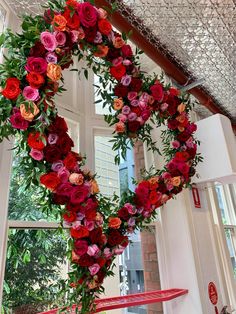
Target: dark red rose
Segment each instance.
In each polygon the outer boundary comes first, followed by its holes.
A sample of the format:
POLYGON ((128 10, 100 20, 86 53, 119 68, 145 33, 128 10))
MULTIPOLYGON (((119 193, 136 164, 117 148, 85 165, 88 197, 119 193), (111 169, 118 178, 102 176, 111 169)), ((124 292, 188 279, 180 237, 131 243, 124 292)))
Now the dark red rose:
POLYGON ((67 196, 63 195, 53 194, 52 199, 52 201, 54 204, 63 205, 67 203, 69 199, 67 196))
POLYGON ((66 208, 68 211, 78 212, 80 208, 80 205, 76 204, 68 203, 67 201, 66 208))
POLYGON ((60 117, 61 116, 56 116, 56 117, 49 127, 49 132, 58 134, 65 133, 68 131, 68 128, 64 118, 60 117))
POLYGON ((128 124, 128 130, 133 133, 137 132, 140 127, 140 123, 137 121, 129 121, 128 124))
POLYGON ((108 243, 111 247, 121 244, 125 237, 117 230, 113 229, 111 230, 110 230, 108 238, 108 243))
POLYGON ((73 146, 74 148, 74 144, 72 140, 68 134, 67 133, 63 133, 65 134, 59 136, 57 143, 58 148, 60 149, 63 154, 67 154, 71 149, 73 146))
POLYGON ((168 128, 172 130, 174 130, 178 128, 179 122, 177 120, 173 119, 172 120, 168 120, 168 128))
POLYGON ((167 192, 167 188, 165 184, 166 183, 160 183, 158 189, 158 191, 162 193, 163 194, 167 192))
POLYGON ((137 114, 137 116, 140 116, 142 112, 141 108, 139 107, 131 107, 131 111, 137 114))
POLYGON ((129 91, 127 86, 125 86, 121 84, 117 84, 114 89, 114 92, 115 96, 124 98, 125 97, 127 96, 129 91))
POLYGON ((95 209, 91 209, 87 211, 86 210, 85 215, 86 219, 90 221, 94 221, 96 219, 97 211, 95 209))
POLYGON ((141 79, 132 77, 132 79, 129 87, 131 91, 139 92, 141 90, 142 86, 143 83, 141 79))
POLYGON ((127 208, 123 207, 122 208, 118 210, 118 217, 126 221, 130 218, 130 215, 127 208))
POLYGON ((177 97, 170 94, 169 93, 168 98, 166 101, 167 102, 169 106, 168 105, 167 111, 168 111, 170 115, 174 115, 177 111, 177 108, 178 106, 181 102, 181 100, 177 97))
POLYGON ((91 266, 95 263, 95 259, 87 254, 82 255, 79 259, 78 264, 82 267, 87 267, 91 266))
POLYGON ((111 62, 115 59, 119 57, 120 55, 120 49, 112 48, 110 48, 106 57, 107 60, 111 62))
POLYGON ((121 65, 113 66, 110 68, 110 73, 115 79, 119 81, 124 76, 126 72, 126 68, 123 64, 119 64, 121 65))
POLYGON ((28 55, 35 57, 44 57, 47 51, 46 50, 43 44, 39 41, 37 41, 34 46, 30 49, 30 54, 28 55))
POLYGON ((49 145, 51 146, 46 146, 44 149, 44 153, 45 159, 47 162, 52 163, 61 159, 62 155, 59 149, 56 145, 49 145))
POLYGON ((126 58, 131 58, 133 55, 132 49, 130 45, 127 44, 127 45, 122 46, 121 50, 122 52, 123 57, 126 58))
MULTIPOLYGON (((102 283, 105 277, 105 275, 104 271, 100 269, 98 273, 96 274, 97 278, 97 280, 96 281, 100 283, 102 283)), ((103 267, 100 265, 99 263, 100 267, 103 267)), ((106 259, 105 262, 107 262, 106 259)))
POLYGON ((177 140, 181 141, 182 142, 186 142, 189 138, 191 135, 190 133, 189 135, 189 132, 185 130, 186 131, 184 131, 181 133, 177 135, 177 140))
POLYGON ((84 28, 85 38, 87 42, 92 43, 93 43, 97 33, 97 29, 96 27, 92 27, 90 28, 84 28))
POLYGON ((194 123, 190 123, 187 128, 187 129, 190 133, 194 133, 197 129, 197 125, 194 123))
POLYGON ((83 185, 84 186, 78 186, 74 187, 74 188, 71 194, 71 198, 70 199, 72 204, 80 204, 88 197, 89 193, 89 188, 87 186, 83 185))
POLYGON ((158 83, 154 84, 154 85, 150 87, 151 94, 156 101, 161 102, 163 99, 164 94, 164 90, 162 85, 161 83, 158 83))
POLYGON ((107 259, 106 261, 106 258, 100 257, 96 259, 96 262, 101 266, 99 267, 103 267, 106 263, 107 259))
POLYGON ((101 240, 102 234, 102 230, 99 226, 98 228, 92 230, 89 235, 90 239, 93 244, 98 244, 101 240))
POLYGON ((13 77, 14 78, 9 78, 6 80, 6 84, 5 88, 1 92, 4 97, 11 100, 15 100, 19 95, 21 93, 20 86, 20 82, 17 78, 13 77))
POLYGON ((192 148, 188 148, 187 151, 188 152, 191 159, 196 155, 196 151, 197 151, 196 147, 192 148))

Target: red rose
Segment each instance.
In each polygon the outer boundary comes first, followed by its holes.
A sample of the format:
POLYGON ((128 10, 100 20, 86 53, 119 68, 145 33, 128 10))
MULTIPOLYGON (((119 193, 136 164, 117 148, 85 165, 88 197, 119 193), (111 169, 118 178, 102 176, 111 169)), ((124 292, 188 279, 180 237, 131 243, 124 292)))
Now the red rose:
POLYGON ((73 152, 69 152, 66 157, 63 161, 63 162, 65 166, 68 170, 73 170, 77 164, 77 160, 76 156, 73 152))
POLYGON ((82 267, 87 267, 91 266, 95 263, 95 259, 87 254, 82 255, 79 259, 78 264, 82 267))
POLYGON ((71 237, 78 239, 87 237, 89 236, 89 232, 87 228, 87 227, 80 225, 82 226, 80 226, 76 228, 71 228, 70 231, 71 237))
POLYGON ((91 231, 89 236, 92 243, 93 244, 98 244, 101 240, 102 234, 102 230, 99 226, 98 228, 94 229, 91 231))
POLYGON ((44 185, 47 188, 51 190, 55 190, 60 183, 60 179, 57 174, 58 173, 52 172, 45 174, 40 177, 40 183, 44 185))
POLYGON ((177 89, 172 87, 169 89, 169 93, 174 96, 179 96, 180 95, 180 91, 177 89))
POLYGON ((40 132, 34 132, 36 133, 31 133, 28 135, 28 139, 27 140, 28 144, 31 148, 39 150, 43 150, 43 149, 45 146, 46 140, 44 135, 40 134, 40 132))
POLYGON ((117 230, 115 229, 111 229, 108 238, 108 243, 111 247, 121 244, 125 237, 117 230))
POLYGON ((57 146, 55 145, 49 145, 51 146, 46 146, 44 149, 44 153, 45 159, 47 162, 52 163, 61 159, 61 153, 57 146))
POLYGON ((77 204, 67 203, 66 208, 68 211, 78 212, 80 208, 80 205, 77 204))
POLYGON ((133 55, 132 49, 130 45, 126 44, 128 45, 123 45, 121 49, 122 53, 124 58, 131 58, 133 55))
POLYGON ((151 191, 149 197, 150 203, 153 205, 160 201, 162 194, 160 193, 155 192, 157 191, 151 191))
POLYGON ((129 131, 133 133, 137 132, 140 127, 140 123, 137 121, 129 121, 128 123, 128 127, 129 131))
POLYGON ((173 119, 172 120, 168 120, 168 128, 172 130, 173 130, 177 129, 179 124, 177 120, 173 119))
MULTIPOLYGON (((34 46, 30 49, 30 56, 37 57, 44 57, 47 51, 46 50, 43 44, 39 41, 37 41, 34 46)), ((50 25, 50 22, 49 23, 50 25)))
POLYGON ((76 217, 76 213, 72 212, 65 212, 67 213, 63 214, 63 218, 66 222, 70 223, 75 221, 77 216, 76 217))
POLYGON ((168 98, 166 101, 167 102, 169 106, 168 106, 167 110, 169 113, 169 114, 173 116, 177 111, 177 108, 178 106, 181 102, 181 100, 177 97, 170 94, 169 93, 168 98))
POLYGON ((181 161, 186 161, 188 160, 190 156, 189 156, 188 152, 182 151, 184 152, 176 152, 175 157, 176 160, 181 161))
POLYGON ((162 84, 158 83, 154 84, 154 85, 150 87, 151 94, 156 101, 161 102, 163 100, 164 92, 162 84))
POLYGON ((140 116, 142 112, 141 108, 139 107, 131 107, 131 111, 137 114, 137 116, 140 116))
POLYGON ((96 261, 100 266, 101 268, 105 265, 107 260, 105 259, 107 258, 99 257, 100 258, 96 259, 96 261))
POLYGON ((94 6, 87 2, 83 3, 82 2, 79 6, 79 11, 78 9, 79 16, 81 23, 84 27, 94 27, 96 24, 98 18, 98 14, 97 11, 94 6))
POLYGON ((125 75, 126 71, 126 67, 122 64, 121 64, 117 66, 112 66, 110 69, 110 74, 117 80, 121 80, 121 78, 125 75))
POLYGON ((115 96, 124 98, 125 97, 127 96, 129 91, 127 86, 125 86, 121 84, 117 84, 114 89, 114 92, 115 96))
POLYGON ((60 136, 59 137, 57 143, 58 148, 60 149, 63 154, 67 154, 71 149, 73 146, 74 148, 74 144, 72 140, 68 134, 66 133, 60 136))
POLYGON ((109 21, 105 19, 100 19, 98 22, 98 28, 101 33, 102 34, 108 36, 110 33, 112 29, 112 27, 109 21))
POLYGON ((97 211, 95 209, 91 209, 87 211, 86 210, 85 215, 86 219, 90 221, 94 221, 96 219, 97 211))
POLYGON ((18 97, 21 92, 20 87, 20 81, 16 78, 8 78, 6 81, 6 85, 2 92, 1 92, 4 97, 11 100, 14 100, 18 97))
POLYGON ((76 30, 79 29, 80 23, 79 16, 77 12, 74 12, 74 13, 68 8, 66 8, 65 13, 64 11, 63 16, 66 18, 67 22, 67 26, 71 28, 72 30, 76 30))
POLYGON ((114 48, 110 48, 106 57, 107 60, 112 62, 112 61, 120 56, 120 49, 114 48))
POLYGON ((27 74, 26 79, 29 83, 31 87, 37 89, 41 87, 45 82, 45 81, 44 77, 40 74, 35 72, 32 72, 27 74))
POLYGON ((56 116, 55 120, 53 121, 49 127, 49 132, 54 133, 55 133, 59 134, 64 133, 68 131, 68 129, 65 119, 59 116, 56 116))
POLYGON ((71 194, 71 199, 70 199, 72 204, 79 204, 83 202, 88 197, 89 193, 89 188, 86 186, 75 186, 71 194))
POLYGON ((130 87, 129 85, 131 91, 139 92, 141 90, 142 86, 143 83, 141 79, 132 77, 132 79, 130 85, 130 87))
POLYGON ((118 217, 119 217, 124 220, 127 221, 130 217, 130 215, 127 208, 124 207, 118 210, 118 217))

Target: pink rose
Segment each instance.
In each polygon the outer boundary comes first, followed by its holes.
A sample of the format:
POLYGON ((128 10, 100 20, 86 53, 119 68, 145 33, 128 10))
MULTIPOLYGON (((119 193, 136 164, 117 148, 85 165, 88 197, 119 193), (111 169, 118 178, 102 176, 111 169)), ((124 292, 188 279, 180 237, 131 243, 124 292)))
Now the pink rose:
POLYGON ((17 112, 11 116, 10 119, 9 119, 12 126, 14 128, 22 130, 26 130, 28 128, 29 124, 29 122, 25 120, 22 116, 20 112, 17 112))
POLYGON ((41 43, 44 45, 45 49, 51 52, 55 50, 57 46, 57 41, 54 34, 47 31, 43 32, 42 32, 40 36, 41 43))
POLYGON ((132 62, 130 60, 126 59, 123 61, 123 65, 128 66, 132 64, 132 62))
POLYGON ((36 149, 34 149, 32 148, 29 154, 33 159, 38 161, 42 160, 44 156, 43 152, 36 149))
POLYGON ((51 167, 52 170, 56 172, 58 172, 62 169, 64 168, 64 164, 63 161, 56 161, 58 162, 54 162, 51 167))
POLYGON ((113 66, 117 66, 122 64, 123 60, 123 58, 121 57, 119 57, 115 59, 112 61, 113 66))
POLYGON ((94 42, 94 43, 98 44, 102 43, 102 34, 99 32, 98 31, 95 37, 94 42))
POLYGON ((61 180, 61 182, 65 183, 66 181, 67 183, 70 173, 67 169, 63 167, 64 168, 62 168, 58 171, 58 175, 61 180))
POLYGON ((134 107, 138 107, 139 105, 139 100, 135 99, 131 101, 131 105, 134 107))
POLYGON ((162 112, 166 111, 169 106, 167 103, 162 103, 160 107, 161 111, 164 111, 162 112))
POLYGON ((111 258, 113 254, 112 253, 110 249, 109 248, 105 248, 103 253, 104 255, 107 259, 111 258))
POLYGON ((135 121, 137 117, 137 114, 133 112, 131 112, 128 116, 128 120, 131 121, 135 121))
POLYGON ((164 180, 167 180, 171 178, 171 174, 167 172, 165 172, 161 175, 164 180))
POLYGON ((137 209, 131 204, 129 203, 127 203, 123 206, 128 210, 129 214, 133 215, 137 213, 137 209))
POLYGON ((143 110, 145 110, 147 107, 147 103, 143 101, 139 101, 139 107, 143 110))
POLYGON ((139 99, 141 101, 145 101, 143 102, 147 103, 149 99, 149 94, 145 92, 143 93, 142 94, 139 99))
POLYGON ((84 220, 84 225, 86 226, 89 231, 91 231, 95 228, 95 224, 94 221, 92 221, 84 220))
POLYGON ((173 147, 173 148, 178 149, 180 146, 180 142, 176 140, 171 143, 173 147))
POLYGON ((114 254, 116 255, 120 255, 124 252, 125 248, 126 247, 119 246, 119 247, 113 250, 114 254))
POLYGON ((142 119, 145 121, 147 121, 149 119, 150 115, 150 111, 148 110, 146 110, 142 112, 141 115, 142 119))
POLYGON ((95 26, 98 19, 98 13, 94 6, 87 2, 83 3, 81 3, 79 7, 79 18, 82 25, 88 28, 90 27, 94 27, 95 26))
POLYGON ((57 55, 53 52, 48 52, 46 55, 46 60, 49 64, 50 63, 56 64, 58 60, 57 55))
POLYGON ((40 74, 44 74, 47 70, 47 64, 46 60, 40 57, 29 57, 27 60, 27 65, 26 63, 25 69, 29 72, 35 72, 40 74))
POLYGON ((124 123, 125 122, 127 121, 127 116, 122 114, 119 114, 118 117, 119 120, 124 123))
POLYGON ((87 254, 91 256, 96 256, 100 251, 100 250, 96 244, 92 244, 94 245, 91 245, 88 247, 87 254))
POLYGON ((33 88, 30 86, 26 86, 23 91, 23 95, 26 100, 32 101, 36 101, 40 98, 38 89, 33 88))
POLYGON ((71 195, 71 203, 74 204, 79 204, 83 202, 89 195, 89 188, 85 186, 76 186, 76 188, 75 186, 71 195))
POLYGON ((131 101, 136 99, 138 94, 136 93, 138 92, 129 92, 128 95, 128 99, 131 101))
POLYGON ((105 9, 99 8, 97 10, 99 18, 100 19, 106 19, 107 17, 107 11, 103 10, 105 9))
POLYGON ((74 43, 78 41, 79 37, 79 32, 76 30, 72 30, 70 33, 72 42, 74 43))
POLYGON ((131 227, 135 226, 135 219, 136 218, 133 217, 129 218, 129 219, 127 223, 129 224, 127 225, 131 227))
POLYGON ((56 134, 52 134, 52 133, 48 135, 48 143, 51 145, 56 144, 58 139, 58 135, 56 134))
POLYGON ((81 39, 81 40, 85 38, 85 34, 83 29, 81 28, 79 28, 78 33, 78 38, 81 39))
POLYGON ((131 82, 132 79, 130 75, 126 75, 122 77, 121 82, 124 86, 129 86, 131 82))
POLYGON ((122 110, 122 114, 127 115, 129 114, 131 110, 129 106, 127 106, 127 105, 123 107, 122 110))
POLYGON ((76 240, 74 244, 75 246, 74 250, 76 253, 77 254, 80 256, 84 255, 87 251, 88 249, 88 245, 87 241, 83 240, 76 240))
POLYGON ((93 265, 89 267, 90 274, 93 276, 99 272, 100 268, 99 264, 95 263, 97 264, 93 264, 93 265))
POLYGON ((60 31, 56 31, 55 33, 54 31, 54 34, 56 41, 59 46, 61 46, 65 45, 66 41, 66 34, 64 32, 60 31))

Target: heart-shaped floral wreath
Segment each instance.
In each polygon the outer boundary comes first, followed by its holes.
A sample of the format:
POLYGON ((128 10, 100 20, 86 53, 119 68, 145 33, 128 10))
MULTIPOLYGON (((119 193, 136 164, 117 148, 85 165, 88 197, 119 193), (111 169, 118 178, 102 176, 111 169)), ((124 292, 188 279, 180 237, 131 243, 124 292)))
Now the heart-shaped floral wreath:
MULTIPOLYGON (((129 242, 128 235, 138 229, 155 217, 155 210, 181 191, 190 184, 190 179, 195 173, 195 165, 202 159, 196 152, 198 142, 194 139, 193 134, 196 130, 196 125, 190 122, 188 114, 191 108, 188 96, 182 95, 177 89, 165 84, 155 76, 146 75, 140 68, 138 49, 135 54, 127 42, 127 37, 114 31, 104 9, 95 7, 92 3, 73 0, 49 2, 44 16, 24 16, 21 34, 14 34, 9 30, 0 37, 1 45, 8 49, 8 54, 0 68, 2 90, 0 98, 0 140, 16 134, 20 137, 17 145, 27 153, 27 165, 31 175, 31 181, 46 187, 45 194, 49 208, 53 208, 60 212, 62 219, 70 226, 69 255, 71 266, 68 282, 74 301, 82 303, 81 313, 88 313, 91 309, 95 295, 103 291, 102 285, 104 278, 112 274, 111 267, 114 258, 123 252, 129 242), (148 121, 157 126, 166 123, 167 129, 161 134, 164 147, 162 154, 166 160, 166 166, 139 182, 134 192, 128 191, 119 202, 117 197, 110 201, 100 194, 94 175, 83 169, 84 159, 77 153, 72 151, 73 142, 68 133, 66 121, 58 115, 54 103, 55 95, 62 92, 62 70, 71 66, 73 56, 84 59, 95 74, 100 77, 101 86, 98 92, 113 113, 105 117, 106 121, 115 127, 113 149, 122 149, 124 155, 129 141, 133 145, 137 139, 147 143, 148 147, 154 151, 158 150, 150 135, 152 128, 148 121), (113 87, 109 93, 106 88, 110 83, 113 87)), ((115 160, 119 164, 119 154, 115 160)), ((88 71, 84 68, 86 78, 88 71)))

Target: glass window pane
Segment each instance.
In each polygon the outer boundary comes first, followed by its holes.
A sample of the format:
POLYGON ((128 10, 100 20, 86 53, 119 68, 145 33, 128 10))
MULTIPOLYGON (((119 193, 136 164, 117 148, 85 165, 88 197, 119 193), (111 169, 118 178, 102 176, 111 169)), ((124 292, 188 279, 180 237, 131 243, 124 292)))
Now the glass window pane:
POLYGON ((4 284, 3 301, 4 314, 10 313, 15 314, 19 313, 30 314, 36 313, 59 306, 65 305, 64 280, 66 279, 68 267, 66 260, 66 248, 67 244, 66 237, 67 232, 63 230, 62 234, 57 230, 31 230, 33 229, 24 230, 10 229, 8 237, 8 245, 4 284))
POLYGON ((229 250, 230 258, 232 265, 235 278, 236 278, 236 237, 235 230, 232 226, 232 228, 225 228, 225 232, 227 245, 229 250))
POLYGON ((114 160, 116 153, 112 149, 112 143, 108 141, 112 138, 103 136, 95 136, 95 170, 98 176, 97 180, 99 185, 100 190, 104 195, 109 196, 113 195, 115 192, 118 196, 120 194, 119 171, 119 166, 115 165, 114 160))

